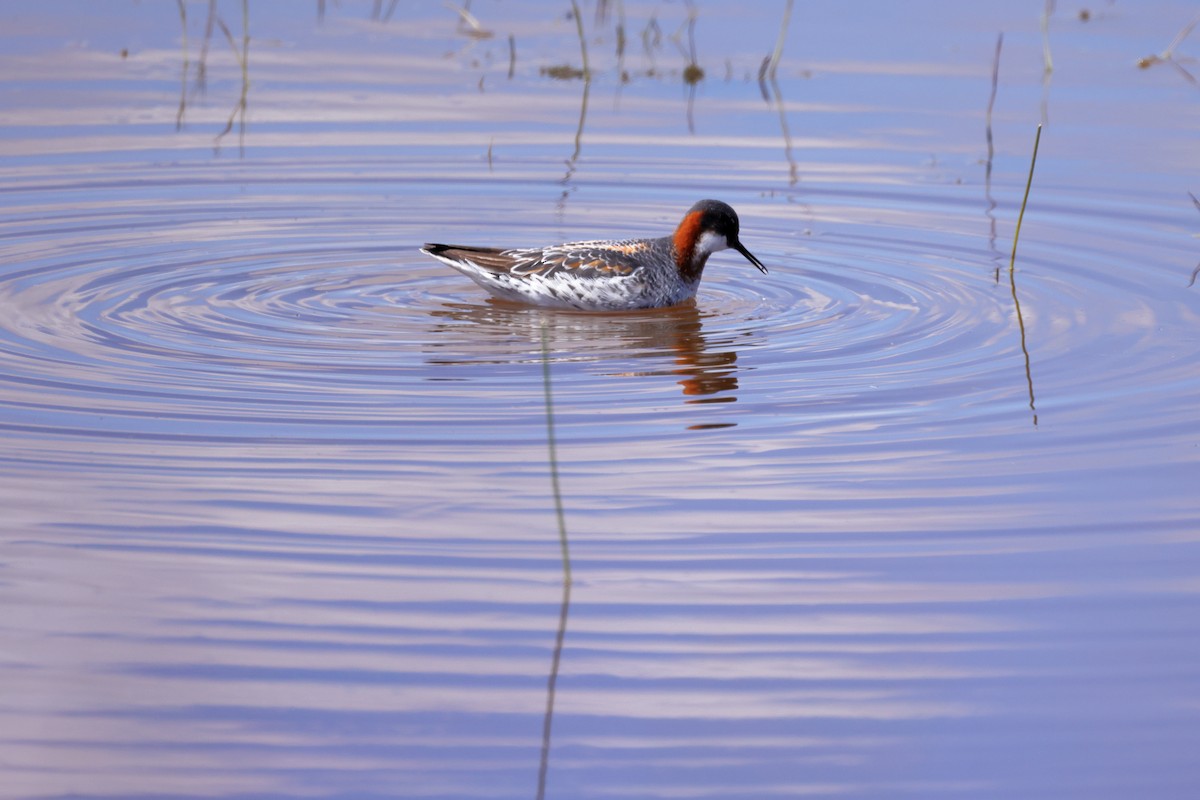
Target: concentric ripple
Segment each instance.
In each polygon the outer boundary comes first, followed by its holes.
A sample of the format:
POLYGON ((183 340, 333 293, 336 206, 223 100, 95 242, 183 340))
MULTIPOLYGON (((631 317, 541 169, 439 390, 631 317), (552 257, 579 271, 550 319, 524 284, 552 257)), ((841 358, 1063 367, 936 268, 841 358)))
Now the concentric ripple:
POLYGON ((6 378, 29 385, 34 393, 27 401, 44 412, 57 408, 105 415, 115 413, 159 420, 176 415, 190 419, 236 414, 258 422, 299 414, 311 419, 315 407, 323 407, 322 414, 361 413, 382 374, 394 371, 396 340, 387 324, 395 308, 394 287, 384 283, 386 264, 373 254, 260 252, 225 254, 198 261, 193 253, 135 252, 131 258, 93 261, 83 270, 50 266, 25 271, 4 285, 6 378))
MULTIPOLYGON (((757 409, 839 401, 849 413, 872 415, 882 406, 924 414, 934 408, 942 421, 971 415, 1024 415, 1030 402, 1050 408, 1080 403, 1100 392, 1140 392, 1151 373, 1168 385, 1191 387, 1171 347, 1150 347, 1150 333, 1189 315, 1187 298, 1155 278, 1131 293, 1112 245, 1136 232, 1061 222, 1050 231, 1031 231, 1018 269, 1012 275, 972 219, 953 206, 938 207, 939 223, 964 229, 931 248, 930 232, 902 233, 890 226, 843 224, 797 241, 789 220, 742 205, 757 249, 773 270, 763 277, 723 254, 713 258, 697 301, 679 309, 611 315, 546 312, 489 301, 475 285, 415 252, 415 239, 339 247, 313 233, 290 204, 257 204, 253 224, 216 222, 208 205, 176 202, 174 216, 155 215, 152 206, 127 203, 121 214, 141 223, 113 232, 109 215, 62 205, 60 221, 48 200, 35 234, 54 237, 51 253, 11 266, 0 287, 4 375, 10 427, 56 429, 55 414, 91 435, 149 432, 205 436, 196 423, 219 420, 226 435, 260 436, 279 424, 310 426, 332 437, 380 436, 370 425, 393 425, 402 409, 448 424, 479 418, 481 405, 521 402, 529 392, 530 364, 558 361, 563 414, 585 417, 616 405, 633 414, 656 408, 681 386, 684 403, 753 400, 725 422, 757 409), (481 380, 480 365, 490 365, 485 397, 428 407, 419 385, 437 380, 481 380), (1073 242, 1071 254, 1095 260, 1080 269, 1042 241, 1073 242), (1087 368, 1102 358, 1105 371, 1087 368)), ((344 238, 375 242, 384 219, 355 220, 350 211, 338 214, 344 238)), ((8 234, 10 252, 20 252, 36 230, 17 221, 8 234)), ((432 220, 411 219, 411 229, 434 225, 432 220)))

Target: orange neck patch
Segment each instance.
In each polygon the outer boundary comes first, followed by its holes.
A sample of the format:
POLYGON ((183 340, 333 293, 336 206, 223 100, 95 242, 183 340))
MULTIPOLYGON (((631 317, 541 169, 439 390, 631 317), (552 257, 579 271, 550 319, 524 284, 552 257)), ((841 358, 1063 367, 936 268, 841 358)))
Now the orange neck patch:
POLYGON ((694 266, 693 261, 695 244, 699 236, 702 217, 702 212, 694 211, 686 215, 674 234, 673 241, 676 257, 676 264, 682 276, 689 281, 697 279, 703 267, 703 263, 694 266))

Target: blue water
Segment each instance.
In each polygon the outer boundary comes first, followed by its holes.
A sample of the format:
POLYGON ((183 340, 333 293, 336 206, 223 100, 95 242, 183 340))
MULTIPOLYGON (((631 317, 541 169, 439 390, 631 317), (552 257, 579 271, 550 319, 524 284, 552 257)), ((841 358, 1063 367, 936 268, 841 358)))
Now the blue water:
POLYGON ((774 84, 757 81, 786 6, 696 5, 691 44, 686 4, 583 6, 591 81, 553 79, 542 69, 582 62, 570 4, 472 3, 484 39, 445 7, 337 4, 264 3, 219 0, 207 49, 208 2, 63 3, 0 9, 0 536, 0 796, 18 798, 757 797, 1188 798, 1200 778, 1198 421, 1200 288, 1188 284, 1200 257, 1195 138, 1200 108, 1190 36, 1176 46, 1177 63, 1135 64, 1165 49, 1195 11, 1179 1, 1055 9, 1047 26, 1054 71, 1045 74, 1039 4, 795 6, 774 84), (739 210, 743 241, 771 270, 765 277, 734 253, 713 257, 694 305, 635 315, 558 313, 491 302, 475 284, 417 252, 424 240, 515 246, 668 232, 698 198, 719 197, 739 210), (1013 269, 1013 239, 1038 122, 1044 129, 1013 269), (693 47, 704 76, 691 98, 682 77, 693 47), (994 108, 987 114, 997 36, 1003 31, 994 108))

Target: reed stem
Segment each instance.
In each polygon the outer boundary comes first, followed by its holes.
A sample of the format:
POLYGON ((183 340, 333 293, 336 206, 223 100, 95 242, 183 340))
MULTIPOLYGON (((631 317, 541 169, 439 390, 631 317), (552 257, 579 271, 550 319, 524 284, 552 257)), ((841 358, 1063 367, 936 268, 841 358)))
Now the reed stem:
POLYGON ((1032 183, 1042 128, 1040 123, 1037 128, 1031 163, 1023 198, 1019 213, 1014 236, 1014 240, 1010 265, 1010 274, 1015 268, 1015 260, 1020 231, 1032 183))

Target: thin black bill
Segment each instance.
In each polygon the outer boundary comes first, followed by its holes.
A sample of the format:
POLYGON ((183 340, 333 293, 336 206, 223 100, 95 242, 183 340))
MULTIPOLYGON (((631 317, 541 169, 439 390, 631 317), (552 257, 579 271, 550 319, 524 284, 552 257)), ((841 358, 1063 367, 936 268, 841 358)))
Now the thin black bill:
POLYGON ((767 275, 768 271, 767 268, 744 246, 739 242, 733 242, 732 247, 740 253, 763 273, 767 275))

